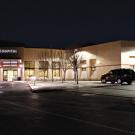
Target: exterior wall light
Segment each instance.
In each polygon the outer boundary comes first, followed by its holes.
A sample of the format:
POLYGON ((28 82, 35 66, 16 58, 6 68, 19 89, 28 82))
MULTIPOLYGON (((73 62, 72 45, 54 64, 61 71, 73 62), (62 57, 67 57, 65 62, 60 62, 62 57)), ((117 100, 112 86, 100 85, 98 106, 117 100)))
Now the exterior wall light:
POLYGON ((92 66, 91 69, 91 71, 95 71, 96 70, 96 66, 92 66))

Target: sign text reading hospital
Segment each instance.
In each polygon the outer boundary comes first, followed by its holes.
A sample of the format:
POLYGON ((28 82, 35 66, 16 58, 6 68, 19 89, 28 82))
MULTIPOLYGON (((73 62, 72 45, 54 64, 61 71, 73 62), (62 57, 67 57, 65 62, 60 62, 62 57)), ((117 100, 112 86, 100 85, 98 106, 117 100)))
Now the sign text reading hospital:
POLYGON ((0 49, 0 53, 4 54, 7 53, 17 53, 17 50, 13 49, 0 49))

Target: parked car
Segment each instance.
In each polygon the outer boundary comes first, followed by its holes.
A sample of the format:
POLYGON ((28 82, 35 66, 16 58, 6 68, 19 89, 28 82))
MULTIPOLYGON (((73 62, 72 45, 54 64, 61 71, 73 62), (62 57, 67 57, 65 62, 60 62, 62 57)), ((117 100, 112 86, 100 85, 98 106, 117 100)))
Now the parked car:
POLYGON ((111 82, 113 85, 116 81, 118 84, 121 84, 125 82, 128 84, 131 84, 135 77, 135 73, 134 70, 130 69, 115 69, 108 72, 108 73, 101 76, 101 82, 104 83, 111 82))

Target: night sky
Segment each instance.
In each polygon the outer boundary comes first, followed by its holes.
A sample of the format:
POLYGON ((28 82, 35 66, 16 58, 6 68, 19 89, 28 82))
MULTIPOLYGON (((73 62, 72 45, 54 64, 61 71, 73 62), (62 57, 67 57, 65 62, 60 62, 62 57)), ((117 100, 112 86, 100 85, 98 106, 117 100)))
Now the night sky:
POLYGON ((83 44, 88 43, 94 43, 111 41, 116 40, 135 40, 135 3, 129 0, 126 2, 123 1, 105 0, 101 2, 95 0, 91 1, 82 1, 74 0, 70 1, 70 0, 66 1, 62 0, 61 1, 57 0, 50 1, 42 0, 25 0, 11 1, 13 0, 8 1, 4 0, 6 1, 1 1, 0 6, 0 40, 12 41, 19 42, 27 44, 27 46, 32 47, 49 47, 58 48, 65 47, 67 48, 73 44, 79 43, 83 44))

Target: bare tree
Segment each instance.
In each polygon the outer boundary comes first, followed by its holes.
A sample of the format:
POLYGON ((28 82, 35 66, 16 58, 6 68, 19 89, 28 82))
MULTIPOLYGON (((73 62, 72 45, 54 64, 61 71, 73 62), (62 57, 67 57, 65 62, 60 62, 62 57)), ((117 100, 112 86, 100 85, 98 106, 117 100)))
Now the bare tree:
POLYGON ((54 81, 53 76, 53 49, 50 49, 51 62, 51 66, 52 76, 52 83, 54 81))
POLYGON ((49 56, 48 57, 49 54, 48 49, 46 49, 42 51, 38 54, 39 66, 39 70, 42 70, 43 72, 43 80, 45 80, 46 71, 48 71, 48 64, 49 66, 47 59, 49 56))
POLYGON ((62 82, 66 80, 66 72, 70 67, 71 69, 71 65, 69 60, 70 54, 69 56, 68 50, 63 49, 62 48, 60 52, 60 56, 61 70, 61 78, 62 82))
POLYGON ((54 80, 54 76, 58 76, 58 73, 60 77, 60 68, 59 55, 59 50, 55 49, 51 49, 50 52, 51 59, 51 63, 52 77, 52 83, 54 80))
POLYGON ((47 59, 48 53, 46 49, 43 53, 43 66, 44 78, 45 81, 45 74, 47 70, 48 72, 48 63, 47 59))
POLYGON ((83 57, 79 55, 79 53, 81 50, 81 48, 77 48, 75 49, 71 49, 69 50, 70 56, 70 58, 69 59, 71 64, 73 68, 74 74, 74 80, 78 83, 76 84, 80 83, 78 81, 78 70, 80 63, 81 57, 83 57))

